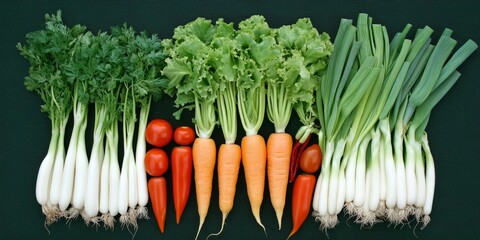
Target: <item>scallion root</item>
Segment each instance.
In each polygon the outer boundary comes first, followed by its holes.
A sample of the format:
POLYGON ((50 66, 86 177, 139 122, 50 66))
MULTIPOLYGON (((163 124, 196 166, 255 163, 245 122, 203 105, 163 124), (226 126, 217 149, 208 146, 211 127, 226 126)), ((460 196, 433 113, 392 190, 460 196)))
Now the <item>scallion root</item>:
POLYGON ((126 213, 121 215, 119 219, 120 224, 122 229, 125 227, 129 228, 128 227, 130 226, 131 222, 130 216, 128 212, 126 213))
POLYGON ((397 215, 397 211, 395 209, 391 208, 387 208, 385 217, 386 219, 387 220, 393 224, 397 225, 396 224, 397 218, 398 217, 397 215))
POLYGON ((56 222, 60 218, 64 215, 63 214, 58 207, 52 206, 43 205, 42 207, 42 211, 46 218, 45 219, 45 225, 48 226, 56 222))
POLYGON ((137 206, 136 210, 138 217, 138 219, 149 219, 148 213, 148 209, 144 206, 137 206))
POLYGON ((72 221, 77 219, 80 214, 80 211, 77 209, 73 207, 72 207, 69 209, 63 214, 65 219, 66 219, 68 224, 69 223, 72 221))
POLYGON ((423 212, 423 208, 421 207, 417 207, 416 209, 415 207, 414 215, 417 222, 421 222, 423 220, 421 219, 423 214, 424 214, 423 212))
POLYGON ((88 226, 92 225, 98 228, 100 225, 101 220, 102 220, 100 216, 94 216, 92 217, 87 215, 85 211, 83 209, 80 213, 86 225, 88 226))
POLYGON ((356 214, 356 207, 354 203, 352 202, 349 202, 345 203, 345 214, 351 216, 349 217, 354 217, 356 214))
POLYGON ((317 216, 316 219, 317 223, 319 220, 320 224, 320 230, 325 231, 329 229, 333 228, 339 223, 337 215, 330 215, 328 214, 324 216, 317 216))
POLYGON ((362 228, 370 228, 375 224, 382 221, 381 219, 377 218, 376 213, 377 212, 371 211, 367 212, 369 213, 364 214, 357 219, 356 222, 356 223, 360 224, 362 228))
POLYGON ((375 212, 377 218, 385 218, 386 214, 387 214, 387 210, 386 206, 385 201, 381 200, 383 201, 380 201, 376 211, 375 212))
POLYGON ((431 220, 430 216, 428 215, 424 215, 422 219, 423 226, 422 224, 421 230, 422 230, 428 225, 431 220))
POLYGON ((412 205, 407 205, 406 209, 405 209, 407 217, 407 219, 409 215, 410 216, 415 215, 416 209, 416 207, 412 205))
POLYGON ((105 214, 102 214, 101 218, 104 224, 104 228, 107 230, 109 229, 113 230, 114 229, 114 225, 115 221, 114 217, 108 213, 103 213, 105 214))
POLYGON ((138 215, 137 209, 133 208, 130 208, 127 214, 128 214, 129 220, 129 225, 133 227, 135 231, 135 233, 138 229, 138 225, 137 221, 138 215))

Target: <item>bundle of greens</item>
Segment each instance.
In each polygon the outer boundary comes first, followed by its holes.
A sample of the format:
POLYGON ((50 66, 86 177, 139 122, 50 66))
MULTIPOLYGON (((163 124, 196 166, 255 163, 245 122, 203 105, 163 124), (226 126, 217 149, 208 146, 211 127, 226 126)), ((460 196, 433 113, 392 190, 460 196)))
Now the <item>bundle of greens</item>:
POLYGON ((430 37, 433 31, 429 26, 417 31, 413 41, 406 38, 412 25, 408 25, 389 42, 386 27, 374 23, 367 14, 360 14, 355 28, 350 20, 342 20, 334 43, 335 49, 330 60, 325 78, 319 83, 320 89, 317 93, 317 106, 323 135, 318 139, 325 153, 314 197, 314 216, 320 221, 322 230, 334 227, 338 221, 336 216, 345 205, 347 213, 363 226, 370 226, 381 220, 385 219, 397 224, 406 222, 409 216, 414 215, 417 221, 428 224, 433 201, 434 183, 434 166, 425 131, 431 110, 453 85, 460 75, 455 69, 478 47, 470 39, 450 57, 456 43, 450 36, 452 31, 446 28, 436 46, 431 45, 430 37), (393 131, 393 146, 391 137, 393 131))
POLYGON ((245 176, 247 191, 253 217, 266 234, 265 228, 261 221, 260 214, 260 208, 263 201, 265 178, 266 158, 266 146, 264 138, 258 132, 264 121, 266 98, 266 89, 265 82, 268 69, 267 65, 274 55, 274 50, 271 46, 274 42, 272 36, 273 32, 263 16, 255 15, 240 22, 235 39, 239 58, 237 67, 238 71, 237 90, 238 90, 237 99, 238 109, 245 136, 242 138, 241 147, 242 152, 241 157, 245 176))
POLYGON ((38 174, 36 195, 46 217, 46 224, 51 224, 63 216, 68 220, 75 219, 80 213, 87 223, 97 224, 102 220, 106 228, 113 228, 114 216, 121 212, 121 223, 136 226, 136 218, 147 218, 146 206, 148 198, 143 158, 146 146, 144 136, 151 100, 160 97, 166 82, 160 78, 165 59, 160 40, 155 36, 148 37, 145 33, 136 34, 133 29, 125 26, 113 28, 111 35, 102 32, 97 35, 88 32, 84 26, 77 25, 69 29, 63 22, 60 11, 55 15, 46 15, 45 29, 28 34, 26 45, 17 44, 19 51, 31 63, 29 76, 25 78, 25 84, 28 90, 37 92, 45 103, 41 110, 47 112, 52 122, 52 138, 47 156, 42 163, 38 174), (92 102, 95 106, 95 122, 90 160, 88 160, 85 138, 86 134, 88 108, 92 102), (124 155, 121 173, 118 161, 118 122, 120 113, 123 113, 124 155), (65 128, 73 109, 73 127, 66 155, 64 145, 65 128), (139 130, 136 149, 139 161, 135 161, 133 139, 137 117, 137 106, 140 106, 139 130))
POLYGON ((42 112, 46 112, 52 123, 52 135, 49 146, 49 150, 40 167, 37 178, 36 189, 36 196, 38 203, 42 206, 42 210, 46 217, 46 224, 50 224, 56 221, 62 214, 58 208, 60 193, 60 188, 62 181, 62 174, 65 158, 65 149, 64 144, 65 128, 74 104, 72 100, 75 93, 71 83, 67 82, 67 76, 62 70, 63 65, 70 59, 70 43, 82 35, 85 31, 85 27, 79 25, 69 28, 63 24, 61 17, 61 13, 58 11, 56 15, 45 15, 45 29, 27 34, 25 45, 18 44, 17 47, 20 52, 30 63, 29 73, 31 74, 25 78, 25 85, 28 91, 34 91, 39 94, 44 103, 41 107, 42 112))
POLYGON ((210 138, 216 124, 215 104, 219 88, 219 84, 214 78, 214 74, 211 70, 211 61, 210 57, 212 50, 211 46, 213 38, 216 34, 218 26, 212 24, 210 20, 199 18, 194 21, 182 26, 176 28, 174 34, 173 39, 164 40, 163 44, 168 57, 165 61, 167 65, 163 70, 163 74, 170 80, 165 91, 170 95, 176 95, 175 105, 180 108, 174 115, 178 118, 184 109, 195 109, 195 116, 194 120, 197 137, 192 147, 193 165, 195 172, 195 181, 198 211, 199 215, 199 227, 197 233, 197 238, 207 215, 211 196, 213 176, 216 160, 216 149, 215 142, 210 138))
POLYGON ((330 36, 326 33, 319 34, 309 19, 304 18, 298 20, 295 24, 284 26, 278 29, 276 37, 279 44, 283 49, 283 55, 285 59, 277 71, 280 79, 283 79, 286 91, 286 97, 291 103, 299 118, 302 125, 299 129, 295 136, 296 141, 293 147, 291 157, 289 182, 293 182, 296 175, 301 154, 309 142, 311 133, 318 133, 319 129, 315 122, 317 119, 317 115, 315 105, 315 96, 314 92, 317 91, 318 83, 326 71, 327 63, 333 49, 333 45, 330 41, 330 36))
POLYGON ((118 38, 123 60, 123 67, 124 71, 123 76, 119 79, 122 86, 120 95, 123 129, 123 158, 119 182, 118 211, 122 215, 120 219, 121 224, 131 224, 136 230, 137 226, 136 220, 140 212, 140 217, 145 218, 147 217, 145 206, 148 200, 148 194, 146 186, 146 178, 143 161, 146 147, 144 132, 146 128, 152 97, 156 99, 161 95, 167 82, 160 78, 160 72, 164 65, 163 62, 164 57, 160 41, 156 36, 148 37, 145 32, 137 34, 132 27, 125 26, 112 28, 112 36, 118 38), (140 132, 137 136, 137 156, 135 156, 133 145, 138 106, 140 106, 139 126, 140 132), (140 160, 135 161, 135 157, 140 160))

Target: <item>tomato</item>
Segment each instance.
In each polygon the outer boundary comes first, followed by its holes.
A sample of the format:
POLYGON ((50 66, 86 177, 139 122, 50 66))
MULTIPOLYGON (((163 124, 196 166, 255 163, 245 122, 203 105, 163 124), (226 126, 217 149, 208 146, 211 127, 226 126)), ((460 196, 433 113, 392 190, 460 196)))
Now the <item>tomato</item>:
POLYGON ((161 119, 153 119, 147 126, 145 135, 146 137, 146 141, 150 144, 157 147, 163 147, 167 145, 171 140, 173 135, 173 129, 170 123, 165 120, 161 119))
POLYGON ((309 173, 314 173, 319 170, 321 165, 322 159, 322 153, 319 145, 317 144, 313 144, 304 150, 300 158, 300 167, 304 172, 309 173))
POLYGON ((192 144, 195 139, 195 134, 194 130, 190 127, 186 126, 180 126, 175 129, 173 137, 175 142, 176 143, 180 145, 184 145, 184 146, 192 144))
POLYGON ((156 177, 163 175, 168 169, 169 165, 168 161, 168 157, 165 151, 161 149, 155 148, 153 148, 146 153, 145 156, 144 160, 146 172, 150 175, 156 177))

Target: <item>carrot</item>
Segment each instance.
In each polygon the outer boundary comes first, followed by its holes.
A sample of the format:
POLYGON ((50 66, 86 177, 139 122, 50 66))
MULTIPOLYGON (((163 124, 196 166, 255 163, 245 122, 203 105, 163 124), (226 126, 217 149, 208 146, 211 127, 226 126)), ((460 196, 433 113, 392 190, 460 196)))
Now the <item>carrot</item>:
POLYGON ((260 207, 263 200, 265 180, 266 158, 266 145, 264 139, 261 135, 252 135, 243 137, 241 145, 242 155, 242 162, 245 173, 246 184, 248 197, 251 205, 251 209, 256 221, 263 229, 265 232, 265 226, 261 223, 260 214, 260 207))
POLYGON ((209 237, 219 235, 223 230, 224 224, 226 219, 234 204, 234 200, 239 170, 241 159, 241 149, 239 145, 235 144, 222 144, 219 149, 218 158, 218 162, 217 166, 218 174, 219 198, 219 206, 222 213, 222 223, 221 228, 219 232, 214 234, 210 234, 209 237))
POLYGON ((287 188, 289 177, 290 158, 293 144, 292 137, 287 133, 272 133, 267 142, 267 167, 268 181, 271 201, 277 217, 279 227, 279 231, 281 228, 281 223, 285 202, 287 188))
POLYGON ((212 188, 213 174, 215 166, 216 158, 216 148, 214 140, 210 138, 197 138, 194 142, 192 150, 193 162, 195 181, 197 204, 198 211, 200 219, 199 225, 196 237, 195 239, 197 239, 204 222, 207 215, 210 203, 212 188))

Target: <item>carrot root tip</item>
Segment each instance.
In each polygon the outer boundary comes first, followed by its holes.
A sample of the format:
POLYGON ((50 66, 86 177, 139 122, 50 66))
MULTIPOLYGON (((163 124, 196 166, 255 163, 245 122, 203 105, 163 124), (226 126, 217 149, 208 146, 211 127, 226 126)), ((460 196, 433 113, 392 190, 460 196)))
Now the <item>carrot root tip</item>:
POLYGON ((281 225, 282 221, 283 211, 279 211, 281 210, 277 211, 276 212, 277 219, 279 227, 278 231, 279 230, 281 230, 281 225))
POLYGON ((224 228, 225 222, 228 215, 228 213, 222 213, 222 219, 221 230, 220 228, 219 232, 210 234, 211 235, 208 235, 206 239, 208 240, 211 236, 217 236, 221 234, 224 228))
POLYGON ((198 229, 196 235, 195 240, 197 240, 200 232, 205 220, 205 217, 200 217, 200 220, 198 229))

